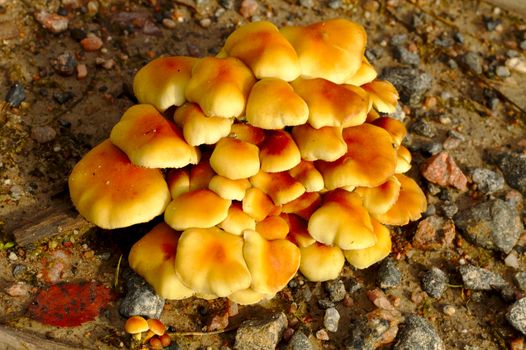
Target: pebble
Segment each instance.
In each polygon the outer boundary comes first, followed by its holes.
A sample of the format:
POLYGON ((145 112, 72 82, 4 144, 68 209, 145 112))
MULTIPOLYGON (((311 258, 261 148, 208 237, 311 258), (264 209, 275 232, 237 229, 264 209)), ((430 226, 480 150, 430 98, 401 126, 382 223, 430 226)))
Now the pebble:
POLYGON ((340 314, 336 308, 332 307, 333 308, 329 308, 325 311, 324 320, 324 327, 330 332, 337 332, 338 330, 338 326, 340 318, 340 314))
POLYGON ((287 326, 287 319, 285 314, 281 312, 269 318, 261 320, 248 320, 243 322, 239 327, 236 333, 235 340, 235 344, 234 348, 237 350, 274 350, 281 338, 287 326))
POLYGON ((133 315, 141 315, 150 318, 159 319, 164 306, 165 300, 156 294, 152 287, 141 277, 130 270, 124 270, 123 278, 126 282, 127 288, 126 296, 122 300, 119 309, 120 314, 125 317, 129 317, 133 315))
POLYGON ((31 130, 31 138, 37 142, 43 144, 41 143, 46 143, 51 141, 55 139, 57 135, 57 133, 55 129, 49 126, 42 126, 38 127, 33 127, 31 130))
POLYGON ((510 76, 511 76, 511 74, 509 70, 506 66, 497 66, 495 72, 497 76, 502 78, 506 78, 510 76))
POLYGON ((434 298, 440 298, 447 288, 448 278, 445 272, 440 269, 436 267, 433 267, 425 273, 421 280, 423 289, 429 295, 434 298))
POLYGON ((25 94, 24 87, 21 83, 14 83, 10 88, 7 94, 6 93, 5 101, 12 107, 19 107, 21 103, 25 100, 26 96, 25 94))
POLYGON ((14 185, 10 187, 10 195, 13 200, 19 200, 22 196, 24 192, 21 186, 17 185, 14 185))
POLYGON ((506 257, 504 260, 505 265, 513 268, 517 269, 520 267, 520 263, 518 258, 517 253, 515 250, 512 250, 506 257))
POLYGON ((517 287, 521 289, 522 291, 526 291, 526 272, 522 271, 521 272, 517 272, 514 276, 514 280, 517 287))
POLYGON ((467 191, 467 178, 456 164, 452 156, 450 156, 447 152, 443 151, 429 158, 421 167, 421 174, 429 181, 443 187, 451 186, 463 192, 467 191))
POLYGON ((393 51, 393 55, 395 59, 399 61, 400 63, 409 65, 414 66, 418 66, 420 63, 420 56, 416 53, 409 51, 406 47, 402 46, 396 46, 393 51))
POLYGON ((483 17, 483 21, 487 30, 490 31, 490 32, 495 30, 501 23, 500 19, 495 19, 490 17, 484 16, 483 17))
POLYGON ((70 30, 70 36, 75 40, 79 42, 87 37, 87 34, 83 29, 79 28, 73 28, 71 29, 70 30))
POLYGON ((57 92, 53 94, 53 98, 58 104, 62 105, 69 101, 70 100, 75 97, 74 93, 71 91, 66 91, 64 92, 57 92))
POLYGON ((331 0, 328 4, 328 5, 331 9, 336 10, 340 9, 342 6, 342 1, 340 0, 331 0))
POLYGON ((445 201, 440 204, 440 208, 443 215, 449 219, 452 219, 458 212, 458 206, 454 203, 449 201, 445 201))
POLYGON ((77 72, 77 79, 81 80, 87 77, 88 73, 87 65, 82 63, 83 64, 78 64, 76 68, 77 72))
POLYGON ((326 329, 321 329, 316 332, 316 338, 320 340, 325 341, 329 340, 329 335, 326 329))
POLYGON ((526 51, 526 40, 525 40, 521 41, 521 42, 519 46, 522 50, 526 51))
POLYGON ((299 0, 300 5, 303 7, 308 8, 312 8, 314 5, 314 1, 312 0, 299 0))
POLYGON ((436 331, 428 322, 425 318, 412 314, 406 317, 404 324, 401 328, 397 336, 397 341, 392 349, 396 350, 444 350, 445 348, 442 340, 436 331))
POLYGON ((65 76, 70 76, 74 74, 76 70, 77 62, 74 55, 70 52, 65 52, 57 57, 56 59, 52 60, 51 64, 54 70, 59 74, 65 76))
POLYGON ((496 163, 501 170, 508 184, 512 187, 518 190, 523 194, 526 194, 526 154, 513 152, 502 152, 504 153, 497 154, 495 158, 496 163))
POLYGON ((483 61, 482 60, 481 56, 476 52, 469 52, 462 56, 462 62, 472 71, 477 74, 482 74, 483 71, 482 66, 483 61))
POLYGON ((47 30, 52 33, 57 34, 65 31, 68 29, 69 21, 68 17, 57 15, 59 14, 50 13, 45 10, 39 10, 35 15, 35 19, 47 30))
POLYGON ((163 18, 162 23, 163 26, 168 29, 172 29, 176 28, 177 25, 175 21, 169 18, 163 18))
POLYGON ((526 60, 522 57, 516 57, 512 58, 509 58, 509 59, 505 61, 505 65, 510 69, 521 73, 526 73, 526 60))
POLYGON ((20 264, 18 264, 14 266, 12 272, 13 277, 16 279, 26 272, 27 270, 27 266, 20 264))
POLYGON ((431 88, 432 80, 431 75, 417 68, 405 67, 389 67, 382 70, 381 78, 389 81, 396 87, 400 94, 400 98, 403 103, 413 105, 418 105, 421 101, 425 93, 431 88))
POLYGON ((325 285, 325 290, 328 292, 330 300, 333 302, 338 302, 342 301, 345 297, 346 293, 346 291, 344 283, 341 279, 337 279, 335 280, 331 280, 326 282, 325 285))
POLYGON ((499 191, 503 189, 505 184, 504 177, 500 173, 493 171, 489 169, 481 168, 475 168, 471 173, 471 177, 473 181, 477 186, 478 190, 484 193, 489 194, 499 191))
POLYGON ((396 264, 391 258, 386 258, 381 264, 378 270, 377 279, 379 286, 384 289, 387 288, 392 288, 400 285, 401 281, 401 273, 396 264))
POLYGON ((204 18, 199 21, 200 25, 204 28, 208 28, 211 24, 212 22, 210 18, 204 18))
POLYGON ((12 252, 10 252, 8 256, 8 259, 11 261, 17 261, 18 259, 18 255, 17 257, 16 253, 12 252))
POLYGON ((443 218, 435 215, 432 215, 419 222, 412 242, 414 247, 421 250, 436 250, 452 246, 453 241, 456 233, 454 224, 452 220, 443 218))
POLYGON ((476 205, 459 212, 454 219, 455 224, 467 239, 477 245, 487 249, 491 249, 509 253, 518 241, 519 237, 523 230, 523 226, 520 216, 508 203, 500 199, 494 199, 476 205))
POLYGON ((506 281, 499 275, 493 272, 486 269, 480 268, 470 264, 465 264, 467 265, 460 266, 459 271, 461 275, 463 282, 465 288, 473 290, 495 290, 493 289, 501 290, 507 286, 506 281))
POLYGON ((287 349, 294 350, 315 350, 316 348, 311 342, 308 337, 303 331, 299 330, 295 332, 294 333, 291 338, 288 346, 287 349))
POLYGON ((450 316, 454 315, 456 312, 456 310, 454 306, 450 305, 444 305, 442 309, 442 311, 445 315, 450 316))
POLYGON ((391 44, 394 46, 400 46, 406 44, 408 39, 407 34, 395 34, 391 39, 391 44))
POLYGON ((253 16, 256 12, 258 8, 258 4, 256 0, 243 0, 241 3, 240 9, 239 11, 241 15, 245 18, 249 18, 253 16))
POLYGON ((381 5, 377 2, 379 1, 371 0, 367 0, 363 5, 363 7, 365 10, 373 13, 379 10, 380 6, 381 5))
POLYGON ((526 335, 526 297, 519 300, 512 304, 509 310, 506 314, 506 318, 511 325, 519 331, 525 335, 526 335))
POLYGON ((16 282, 4 290, 7 295, 14 297, 20 297, 28 295, 30 291, 32 288, 32 286, 24 282, 16 282))
POLYGON ((216 315, 213 316, 208 327, 207 331, 211 332, 224 329, 228 326, 229 322, 229 316, 228 312, 224 312, 224 313, 216 315))
POLYGON ((411 124, 410 127, 410 131, 421 136, 431 138, 435 137, 436 133, 434 126, 427 120, 425 119, 419 119, 411 124))
POLYGON ((233 9, 235 4, 234 0, 220 0, 220 5, 224 8, 228 10, 229 10, 233 9))
POLYGON ((103 42, 99 37, 92 33, 89 33, 86 37, 80 41, 80 43, 84 50, 90 52, 97 51, 103 46, 103 42))

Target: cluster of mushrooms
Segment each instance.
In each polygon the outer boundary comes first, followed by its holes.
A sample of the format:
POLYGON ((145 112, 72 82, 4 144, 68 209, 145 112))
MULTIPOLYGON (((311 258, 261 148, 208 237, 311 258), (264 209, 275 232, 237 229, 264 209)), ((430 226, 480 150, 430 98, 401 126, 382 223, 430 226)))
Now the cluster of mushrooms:
POLYGON ((338 278, 346 259, 354 268, 363 269, 385 258, 391 250, 390 230, 384 225, 404 225, 419 218, 426 207, 425 195, 414 180, 403 174, 410 168, 411 154, 401 143, 407 133, 403 123, 386 115, 396 109, 399 94, 390 82, 375 79, 378 74, 365 58, 366 34, 362 26, 344 19, 335 19, 304 26, 289 26, 279 29, 270 22, 255 22, 236 28, 216 57, 163 57, 153 60, 137 72, 132 86, 139 103, 128 109, 112 130, 110 137, 87 153, 74 168, 69 179, 71 198, 78 211, 91 222, 105 229, 119 228, 149 221, 164 213, 164 219, 132 247, 128 260, 131 268, 146 279, 160 296, 170 299, 226 297, 240 304, 252 304, 272 297, 285 286, 299 270, 309 281, 323 281, 338 278))

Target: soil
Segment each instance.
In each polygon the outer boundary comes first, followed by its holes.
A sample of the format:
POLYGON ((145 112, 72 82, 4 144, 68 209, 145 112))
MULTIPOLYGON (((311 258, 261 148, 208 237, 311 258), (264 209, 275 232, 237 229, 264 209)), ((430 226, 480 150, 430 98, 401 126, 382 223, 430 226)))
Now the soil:
MULTIPOLYGON (((0 0, 0 74, 4 83, 0 85, 0 96, 4 97, 17 82, 23 86, 25 98, 21 104, 9 104, 7 96, 0 113, 0 226, 2 243, 7 243, 0 252, 0 323, 74 348, 111 349, 128 347, 131 339, 123 331, 124 318, 118 314, 118 300, 123 296, 125 284, 114 277, 127 266, 126 257, 130 247, 152 224, 107 232, 85 224, 74 229, 54 232, 48 237, 24 244, 14 240, 13 231, 45 210, 68 203, 67 177, 71 169, 84 153, 106 138, 124 110, 136 102, 131 91, 131 82, 136 71, 153 58, 162 55, 216 55, 228 34, 238 25, 248 21, 240 9, 254 3, 258 7, 251 13, 243 13, 252 20, 267 19, 278 25, 305 24, 335 17, 346 17, 364 25, 368 34, 368 47, 376 59, 372 62, 377 70, 401 64, 393 55, 393 39, 402 34, 408 35, 404 45, 421 57, 418 67, 432 76, 432 86, 420 103, 402 105, 407 125, 423 119, 434 128, 433 142, 443 143, 453 131, 461 133, 465 139, 447 151, 467 175, 472 168, 488 167, 485 150, 514 146, 526 137, 524 125, 526 114, 526 74, 512 70, 511 78, 495 75, 495 64, 503 63, 510 49, 525 59, 526 19, 482 1, 401 0, 381 1, 321 1, 265 0, 255 1, 178 0, 174 1, 74 0, 0 0), (30 318, 27 310, 39 290, 57 282, 77 282, 95 281, 112 290, 114 298, 96 320, 74 327, 60 327, 43 324, 30 318), (61 13, 69 19, 68 30, 55 34, 37 22, 34 14, 45 9, 51 13, 61 13), (77 63, 87 65, 87 77, 78 78, 76 69, 57 68, 57 59, 69 52, 77 63), (77 40, 88 32, 102 38, 103 48, 87 52, 77 40), (483 59, 481 73, 459 58, 469 51, 478 52, 483 59), (463 44, 446 47, 436 44, 444 33, 463 38, 463 44), (10 288, 22 282, 21 292, 14 294, 10 288)), ((453 245, 434 250, 420 250, 411 246, 417 224, 412 224, 393 231, 396 241, 393 256, 402 275, 401 285, 384 291, 402 313, 414 313, 424 316, 437 331, 447 349, 508 349, 524 337, 508 323, 504 316, 510 303, 496 292, 479 292, 464 288, 457 269, 465 261, 497 272, 510 282, 517 271, 526 271, 526 259, 519 249, 518 268, 504 264, 505 255, 470 244, 457 231, 453 245), (421 274, 435 265, 450 274, 449 288, 439 299, 432 298, 422 291, 421 274), (446 304, 457 311, 451 316, 442 312, 446 304)), ((324 294, 323 284, 305 282, 300 275, 293 280, 302 287, 287 288, 271 301, 255 306, 241 307, 238 315, 231 318, 226 331, 218 334, 184 335, 180 332, 204 332, 212 317, 228 306, 224 299, 209 301, 197 299, 167 301, 161 319, 174 330, 174 339, 181 349, 218 349, 222 346, 232 347, 236 328, 242 321, 281 310, 314 333, 322 327, 324 311, 317 302, 324 294), (305 298, 304 286, 308 286, 314 298, 305 298)), ((366 295, 367 291, 377 288, 377 265, 362 271, 346 267, 341 277, 344 282, 359 281, 364 287, 350 296, 351 302, 336 305, 342 317, 339 330, 326 341, 316 341, 325 349, 341 349, 349 335, 345 325, 375 309, 366 295)), ((423 136, 412 132, 407 139, 413 154, 413 168, 410 174, 424 186, 431 204, 438 208, 447 200, 456 204, 460 210, 472 206, 483 197, 472 185, 466 194, 447 188, 447 196, 432 195, 433 185, 428 185, 417 170, 430 154, 416 149, 423 136)), ((498 196, 516 195, 522 201, 522 196, 507 185, 498 196)))

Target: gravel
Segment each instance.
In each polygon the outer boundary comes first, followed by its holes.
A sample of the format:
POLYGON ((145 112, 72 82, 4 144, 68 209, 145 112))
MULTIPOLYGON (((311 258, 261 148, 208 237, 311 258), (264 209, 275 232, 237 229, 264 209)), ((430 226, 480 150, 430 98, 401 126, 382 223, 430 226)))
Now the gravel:
POLYGON ((392 259, 388 258, 383 261, 380 266, 378 270, 377 279, 379 286, 384 289, 387 288, 391 288, 399 286, 401 282, 401 273, 396 264, 392 259))
POLYGON ((309 339, 307 335, 305 335, 305 333, 300 330, 297 330, 292 336, 288 345, 287 349, 292 350, 315 350, 316 348, 309 339))
POLYGON ((423 289, 429 295, 434 298, 440 298, 447 288, 448 278, 445 272, 436 267, 433 267, 425 273, 421 280, 423 289))
POLYGON ((10 88, 6 95, 5 100, 11 107, 19 107, 21 103, 25 100, 26 96, 25 94, 24 87, 21 83, 14 83, 10 88))
POLYGON ((469 52, 462 56, 462 62, 472 71, 477 74, 482 74, 483 71, 482 66, 483 61, 480 55, 476 52, 469 52))
POLYGON ((498 66, 495 71, 495 72, 497 76, 502 78, 506 78, 510 76, 511 76, 511 74, 509 70, 506 66, 498 66))
POLYGON ((395 350, 444 350, 445 348, 442 340, 434 328, 422 317, 411 314, 406 317, 405 323, 398 334, 396 343, 393 348, 395 350))
POLYGON ((525 335, 526 335, 526 298, 522 298, 511 305, 510 309, 506 314, 506 318, 511 325, 519 331, 525 335))
POLYGON ((346 292, 345 286, 342 280, 341 279, 337 279, 335 280, 327 281, 325 284, 325 290, 328 292, 330 300, 333 302, 337 302, 341 301, 345 298, 346 292))
POLYGON ((141 277, 130 270, 125 270, 123 276, 127 286, 127 294, 122 300, 119 309, 120 314, 125 317, 129 317, 135 315, 141 315, 150 318, 159 318, 164 307, 165 300, 158 296, 150 285, 141 277))
POLYGON ((519 272, 514 275, 514 279, 515 283, 522 291, 526 291, 526 272, 520 271, 522 272, 519 272))
POLYGON ((274 350, 281 338, 283 333, 287 326, 287 316, 282 312, 275 314, 269 318, 261 320, 251 320, 245 321, 241 324, 236 333, 234 349, 238 350, 274 350))
POLYGON ((55 139, 57 135, 57 133, 55 129, 49 126, 41 126, 39 127, 33 127, 31 130, 31 138, 37 142, 40 143, 46 143, 51 141, 55 139))
POLYGON ((504 177, 510 186, 520 191, 524 194, 526 194, 526 154, 517 153, 513 152, 503 152, 495 156, 495 161, 503 173, 504 177))
POLYGON ((428 120, 424 119, 419 119, 411 124, 410 127, 410 131, 418 135, 430 138, 432 138, 436 136, 436 132, 435 128, 428 120))
POLYGON ((406 104, 417 105, 420 103, 424 95, 431 87, 432 83, 432 79, 431 75, 417 68, 405 67, 389 67, 382 70, 381 78, 389 81, 396 87, 400 94, 401 101, 406 104))
POLYGON ((56 72, 60 75, 65 76, 72 76, 76 71, 77 62, 75 56, 70 52, 64 52, 55 59, 51 60, 51 65, 56 72))
POLYGON ((493 171, 489 169, 481 168, 475 168, 471 173, 471 177, 473 181, 477 186, 478 190, 484 193, 490 194, 499 191, 503 189, 505 184, 504 177, 500 173, 493 171))
POLYGON ((340 318, 340 314, 336 308, 332 307, 333 308, 329 308, 325 311, 324 320, 324 326, 328 331, 333 332, 337 332, 338 330, 338 326, 340 318))
POLYGON ((400 62, 400 63, 412 66, 418 66, 420 63, 420 56, 416 53, 410 51, 406 48, 403 46, 396 46, 393 50, 393 54, 394 58, 400 62))
POLYGON ((468 264, 460 267, 459 269, 465 288, 475 290, 493 290, 495 289, 500 290, 508 286, 505 280, 499 275, 493 272, 486 269, 480 268, 473 265, 468 264))

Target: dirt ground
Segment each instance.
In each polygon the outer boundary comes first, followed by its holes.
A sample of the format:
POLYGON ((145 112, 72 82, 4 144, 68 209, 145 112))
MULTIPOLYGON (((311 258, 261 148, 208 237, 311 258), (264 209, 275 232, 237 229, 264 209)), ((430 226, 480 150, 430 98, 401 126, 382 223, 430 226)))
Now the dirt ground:
MULTIPOLYGON (((6 97, 0 115, 0 242, 9 243, 0 252, 0 326, 16 327, 41 338, 59 342, 66 347, 108 349, 128 347, 129 339, 122 330, 124 319, 118 313, 118 301, 125 289, 122 280, 114 289, 115 275, 120 255, 124 256, 121 269, 126 268, 126 255, 130 247, 148 228, 138 227, 111 232, 82 227, 57 233, 51 237, 26 244, 14 241, 13 231, 46 209, 68 203, 67 177, 72 167, 86 151, 107 137, 124 110, 135 103, 131 88, 132 78, 138 69, 153 58, 162 55, 214 55, 235 27, 250 20, 267 19, 278 25, 303 24, 336 17, 349 18, 364 25, 368 34, 368 46, 376 58, 372 63, 378 71, 401 63, 393 56, 394 38, 407 34, 406 45, 421 57, 418 67, 432 76, 432 86, 421 103, 403 105, 407 124, 423 118, 435 129, 433 140, 444 142, 453 131, 464 134, 465 140, 448 151, 464 171, 485 166, 484 150, 512 146, 525 139, 526 96, 526 73, 513 71, 510 78, 496 75, 492 62, 505 62, 507 51, 514 50, 524 60, 526 49, 518 47, 526 38, 526 18, 483 1, 409 0, 372 1, 266 0, 255 1, 203 0, 150 1, 90 0, 0 0, 0 97, 6 97), (114 290, 115 298, 96 320, 73 328, 47 326, 28 317, 27 310, 38 290, 54 282, 96 281, 114 290), (44 9, 68 17, 68 30, 55 34, 37 22, 35 14, 44 9), (79 43, 78 37, 92 32, 103 41, 102 48, 90 52, 79 43), (472 50, 483 56, 482 72, 475 71, 458 58, 472 50), (11 105, 6 96, 17 82, 23 87, 25 98, 21 104, 11 105), (463 44, 444 48, 436 42, 446 33, 462 35, 463 44), (69 52, 77 63, 60 66, 60 56, 69 52), (77 64, 85 64, 88 73, 78 78, 77 64), (20 282, 22 286, 17 293, 11 288, 20 282), (491 107, 491 98, 499 102, 491 107), (415 18, 424 21, 415 25, 415 18)), ((402 285, 385 291, 401 313, 416 313, 428 319, 444 342, 446 349, 509 349, 524 337, 506 322, 504 315, 510 303, 495 292, 476 292, 463 288, 457 269, 462 259, 499 273, 511 282, 514 272, 526 270, 524 250, 518 256, 518 268, 504 264, 505 255, 471 245, 457 231, 454 245, 431 252, 410 247, 416 224, 395 230, 397 244, 393 255, 402 274, 402 285), (420 284, 422 272, 433 266, 439 267, 453 276, 444 295, 437 300, 426 295, 420 284), (456 311, 452 316, 442 312, 445 305, 452 306, 456 311)), ((314 333, 323 326, 323 311, 315 301, 323 295, 322 284, 307 283, 314 297, 309 302, 296 290, 287 289, 273 300, 254 307, 241 307, 225 332, 212 335, 174 336, 181 349, 218 349, 222 346, 233 346, 236 325, 245 319, 280 309, 299 319, 314 333), (293 301, 299 310, 291 313, 293 301)), ((326 340, 316 340, 323 349, 342 349, 348 335, 345 325, 374 309, 365 292, 376 288, 377 266, 360 272, 346 266, 342 279, 360 281, 364 288, 351 295, 352 304, 336 306, 342 316, 339 331, 326 340)), ((225 307, 225 300, 191 300, 166 302, 162 320, 177 332, 202 331, 214 314, 225 307)), ((453 190, 449 199, 462 209, 473 205, 477 192, 460 193, 453 190)), ((424 184, 418 169, 429 154, 413 151, 414 165, 410 174, 424 184)), ((445 199, 430 195, 430 203, 439 206, 445 199)), ((419 135, 409 135, 413 146, 418 143, 419 135)), ((506 185, 503 196, 512 190, 506 185)))

